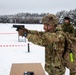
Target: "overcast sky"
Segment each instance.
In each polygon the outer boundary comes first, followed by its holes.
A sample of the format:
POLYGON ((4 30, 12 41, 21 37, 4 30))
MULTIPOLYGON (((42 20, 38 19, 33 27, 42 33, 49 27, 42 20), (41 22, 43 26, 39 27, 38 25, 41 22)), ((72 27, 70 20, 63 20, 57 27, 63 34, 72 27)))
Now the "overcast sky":
POLYGON ((55 13, 54 14, 58 11, 64 10, 69 11, 71 9, 75 9, 76 7, 76 0, 0 0, 0 15, 16 14, 17 13, 27 13, 25 12, 33 13, 49 13, 47 12, 51 13, 55 13))

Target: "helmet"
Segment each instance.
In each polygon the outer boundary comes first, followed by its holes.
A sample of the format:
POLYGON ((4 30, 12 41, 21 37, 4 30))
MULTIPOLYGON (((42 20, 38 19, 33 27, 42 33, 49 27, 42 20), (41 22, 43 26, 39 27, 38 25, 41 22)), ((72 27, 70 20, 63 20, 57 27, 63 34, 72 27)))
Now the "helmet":
POLYGON ((65 17, 64 20, 69 20, 70 22, 70 18, 69 17, 65 17))
POLYGON ((56 16, 52 14, 49 14, 47 15, 42 18, 42 22, 43 24, 52 25, 56 25, 58 22, 58 20, 56 16))

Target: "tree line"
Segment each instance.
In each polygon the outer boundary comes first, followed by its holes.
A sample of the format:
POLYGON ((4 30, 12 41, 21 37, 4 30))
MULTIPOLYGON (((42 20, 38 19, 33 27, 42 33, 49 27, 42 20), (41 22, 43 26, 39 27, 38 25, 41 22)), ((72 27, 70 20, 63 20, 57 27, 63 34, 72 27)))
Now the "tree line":
POLYGON ((70 17, 70 20, 72 24, 74 24, 75 27, 76 25, 76 9, 68 11, 66 11, 64 10, 56 13, 57 18, 58 16, 59 22, 59 23, 63 23, 64 21, 64 17, 70 17))
MULTIPOLYGON (((51 14, 49 13, 40 13, 42 14, 34 13, 17 13, 19 14, 11 15, 1 15, 0 18, 0 23, 19 23, 32 24, 41 24, 42 17, 48 14, 51 14)), ((56 13, 56 15, 59 20, 58 24, 59 23, 63 23, 64 21, 64 17, 68 17, 67 16, 71 18, 71 23, 73 23, 76 27, 76 9, 68 11, 66 11, 64 10, 56 13)))
POLYGON ((17 13, 19 14, 11 15, 6 15, 0 16, 0 23, 20 23, 33 24, 40 24, 41 22, 42 17, 46 15, 46 13, 42 13, 40 14, 36 13, 30 14, 32 13, 17 13))

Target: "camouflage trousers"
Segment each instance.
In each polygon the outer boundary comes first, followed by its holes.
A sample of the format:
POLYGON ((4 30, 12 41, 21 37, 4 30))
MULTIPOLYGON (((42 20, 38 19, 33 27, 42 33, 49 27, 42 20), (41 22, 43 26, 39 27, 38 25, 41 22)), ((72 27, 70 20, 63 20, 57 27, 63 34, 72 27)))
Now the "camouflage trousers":
POLYGON ((70 75, 76 75, 76 73, 70 73, 70 75))
MULTIPOLYGON (((50 75, 46 72, 45 70, 45 75, 50 75)), ((66 74, 61 74, 64 75, 66 74)))
POLYGON ((48 66, 47 68, 45 64, 45 69, 48 74, 51 75, 65 75, 65 72, 66 68, 64 67, 59 68, 57 67, 48 66))

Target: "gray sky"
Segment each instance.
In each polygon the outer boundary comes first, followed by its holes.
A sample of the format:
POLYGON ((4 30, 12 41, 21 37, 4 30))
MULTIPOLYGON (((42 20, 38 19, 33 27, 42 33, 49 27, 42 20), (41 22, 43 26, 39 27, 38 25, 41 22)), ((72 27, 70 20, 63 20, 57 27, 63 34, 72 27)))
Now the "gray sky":
POLYGON ((0 0, 0 15, 14 14, 19 13, 27 13, 25 12, 34 13, 49 13, 47 12, 51 13, 55 13, 54 14, 58 11, 64 10, 69 11, 71 9, 75 9, 76 7, 76 0, 0 0))

